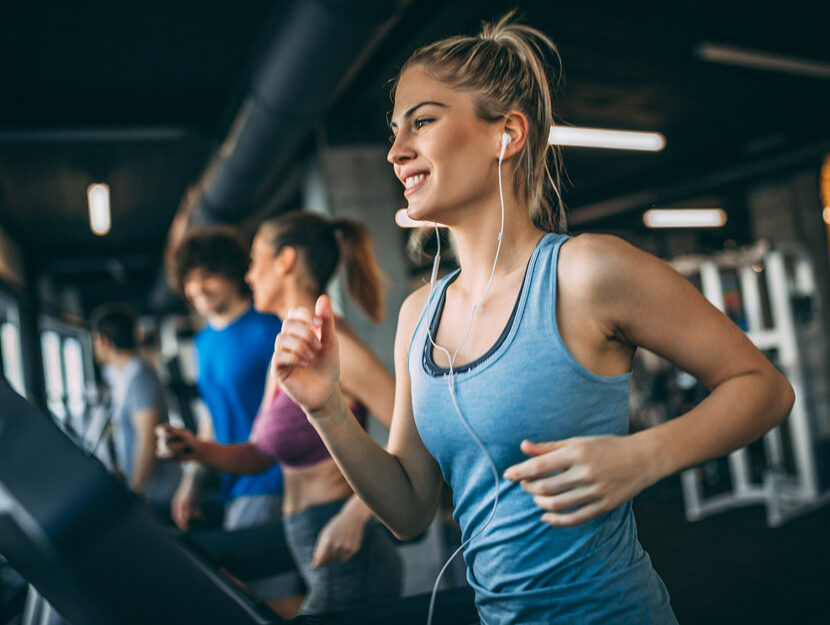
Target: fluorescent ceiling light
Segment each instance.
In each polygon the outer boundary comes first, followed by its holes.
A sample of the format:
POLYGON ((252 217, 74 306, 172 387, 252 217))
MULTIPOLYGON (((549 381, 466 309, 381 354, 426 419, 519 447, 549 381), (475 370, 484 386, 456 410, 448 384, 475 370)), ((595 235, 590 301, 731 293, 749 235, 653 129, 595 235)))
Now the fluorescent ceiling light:
POLYGON ((101 183, 90 184, 87 190, 90 219, 90 225, 92 232, 97 235, 102 236, 108 233, 111 225, 110 210, 109 188, 108 185, 101 183))
POLYGON ((661 151, 665 146, 665 139, 662 134, 654 132, 641 132, 558 126, 552 126, 549 135, 549 144, 556 145, 652 151, 661 151))
POLYGON ((726 212, 718 208, 695 208, 693 209, 653 209, 646 211, 643 217, 644 224, 650 228, 711 228, 722 227, 727 221, 726 212))
POLYGON ((830 64, 801 58, 747 49, 726 45, 707 42, 703 42, 696 47, 696 55, 703 60, 710 62, 751 68, 824 79, 830 79, 830 64))

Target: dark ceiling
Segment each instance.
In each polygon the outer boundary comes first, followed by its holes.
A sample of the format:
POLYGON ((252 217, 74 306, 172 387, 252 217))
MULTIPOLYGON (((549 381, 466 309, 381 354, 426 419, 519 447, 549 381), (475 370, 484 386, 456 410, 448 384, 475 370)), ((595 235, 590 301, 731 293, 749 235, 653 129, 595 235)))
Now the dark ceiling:
MULTIPOLYGON (((250 85, 250 74, 265 39, 290 2, 169 2, 118 3, 8 2, 0 4, 0 71, 5 88, 0 103, 0 225, 21 243, 31 271, 82 284, 89 301, 110 297, 141 299, 157 278, 166 232, 188 186, 198 181, 225 136, 250 85), (102 179, 112 188, 113 229, 107 237, 95 237, 88 229, 86 186, 102 179)), ((411 0, 403 3, 396 20, 328 108, 318 128, 328 145, 386 142, 385 114, 390 107, 387 81, 415 46, 449 34, 476 31, 480 23, 517 6, 527 21, 551 35, 560 47, 566 79, 557 104, 561 122, 577 125, 663 132, 668 146, 660 153, 617 152, 568 148, 564 153, 571 184, 566 197, 576 223, 610 228, 630 222, 630 212, 655 201, 672 201, 707 193, 813 159, 830 143, 830 79, 705 63, 694 52, 703 41, 726 44, 830 64, 830 2, 792 2, 582 3, 411 0)), ((277 170, 262 188, 278 190, 284 173, 277 170)))
POLYGON ((416 2, 411 20, 403 21, 329 117, 329 141, 348 143, 388 137, 383 115, 391 106, 380 77, 390 77, 415 46, 450 34, 476 32, 482 19, 494 19, 516 6, 527 22, 549 34, 557 42, 564 64, 564 84, 558 100, 559 121, 571 125, 662 132, 667 138, 666 150, 656 154, 566 147, 565 164, 572 183, 566 202, 575 214, 584 206, 646 189, 678 187, 712 173, 772 157, 779 158, 802 147, 830 140, 830 76, 821 79, 702 62, 694 52, 701 42, 715 42, 830 64, 830 2, 715 2, 708 0, 691 3, 648 2, 630 3, 608 2, 569 3, 480 1, 416 2))

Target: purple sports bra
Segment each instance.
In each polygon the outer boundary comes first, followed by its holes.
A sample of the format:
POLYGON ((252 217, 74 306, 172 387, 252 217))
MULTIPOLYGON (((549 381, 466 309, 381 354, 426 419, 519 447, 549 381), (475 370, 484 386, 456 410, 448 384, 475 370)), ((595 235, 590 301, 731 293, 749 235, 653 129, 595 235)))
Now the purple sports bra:
MULTIPOLYGON (((282 465, 299 468, 313 465, 331 457, 328 450, 301 408, 287 394, 277 389, 270 403, 258 413, 252 427, 250 441, 258 450, 274 459, 282 465)), ((366 428, 367 410, 359 404, 350 408, 362 427, 366 428)))

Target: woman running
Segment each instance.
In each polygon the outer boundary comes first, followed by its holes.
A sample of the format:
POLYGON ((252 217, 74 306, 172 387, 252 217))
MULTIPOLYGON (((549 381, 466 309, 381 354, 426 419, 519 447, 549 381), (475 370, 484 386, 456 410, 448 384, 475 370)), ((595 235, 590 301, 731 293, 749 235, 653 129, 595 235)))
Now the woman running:
POLYGON ((612 236, 568 236, 555 183, 555 154, 548 141, 558 60, 553 42, 538 30, 516 23, 508 16, 475 36, 444 39, 414 52, 397 79, 391 126, 395 139, 387 157, 405 188, 409 218, 449 226, 456 241, 460 269, 409 296, 400 310, 396 344, 396 393, 393 423, 387 449, 374 444, 353 417, 340 390, 339 340, 327 297, 288 313, 276 342, 276 369, 283 389, 304 409, 353 487, 390 529, 402 538, 417 535, 430 523, 436 511, 443 478, 451 485, 469 574, 482 624, 516 623, 676 623, 667 592, 638 541, 630 499, 662 477, 749 444, 786 417, 795 398, 789 383, 733 324, 669 266, 612 236), (660 354, 707 385, 712 393, 686 415, 631 436, 627 430, 631 360, 638 345, 660 354))

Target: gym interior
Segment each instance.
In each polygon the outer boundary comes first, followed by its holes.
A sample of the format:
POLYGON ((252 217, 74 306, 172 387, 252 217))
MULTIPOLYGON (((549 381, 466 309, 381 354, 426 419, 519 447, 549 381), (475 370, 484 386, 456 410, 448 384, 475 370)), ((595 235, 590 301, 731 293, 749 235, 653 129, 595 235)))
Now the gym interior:
MULTIPOLYGON (((385 277, 385 319, 375 324, 348 296, 342 274, 327 286, 334 308, 392 372, 398 309, 409 294, 431 280, 436 233, 416 239, 402 188, 388 161, 392 80, 414 49, 445 36, 471 33, 509 11, 552 38, 563 63, 550 142, 560 147, 563 164, 560 186, 569 234, 598 233, 616 236, 668 263, 732 321, 790 382, 797 398, 788 418, 751 445, 661 479, 633 499, 639 539, 668 590, 678 622, 689 624, 830 624, 830 142, 830 4, 812 2, 584 3, 484 0, 249 0, 239 3, 3 3, 0 7, 0 71, 6 88, 0 102, 0 404, 0 625, 159 623, 425 623, 438 572, 462 542, 447 486, 432 524, 416 539, 395 541, 403 566, 401 597, 322 616, 300 616, 290 598, 304 595, 279 522, 224 532, 219 502, 208 497, 203 521, 187 533, 174 526, 168 505, 152 506, 111 475, 104 460, 111 431, 101 369, 94 352, 91 313, 104 304, 120 302, 134 309, 141 330, 137 351, 162 381, 171 425, 196 430, 201 413, 194 340, 203 323, 171 285, 167 264, 174 243, 194 228, 229 224, 249 244, 262 221, 297 209, 365 224, 385 277), (258 592, 265 581, 300 584, 274 598, 258 592)), ((697 379, 654 353, 639 348, 631 366, 630 430, 637 433, 675 419, 705 399, 710 391, 697 379)), ((433 623, 478 623, 463 560, 457 557, 439 579, 433 623)), ((442 276, 458 267, 447 231, 435 229, 445 249, 437 269, 442 276)), ((383 445, 387 432, 371 420, 368 432, 383 445)))

